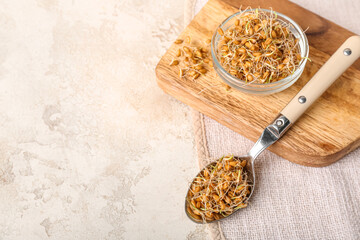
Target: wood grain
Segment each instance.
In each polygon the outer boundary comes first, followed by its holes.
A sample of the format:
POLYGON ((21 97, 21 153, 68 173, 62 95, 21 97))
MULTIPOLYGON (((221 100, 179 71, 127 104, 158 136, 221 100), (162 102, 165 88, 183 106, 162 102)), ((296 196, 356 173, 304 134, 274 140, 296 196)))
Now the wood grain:
MULTIPOLYGON (((213 70, 194 81, 178 77, 178 67, 169 67, 169 62, 174 58, 178 45, 172 45, 160 61, 156 68, 157 81, 159 86, 167 93, 253 141, 257 140, 263 130, 280 111, 317 71, 320 67, 348 36, 354 35, 337 25, 293 3, 283 0, 266 0, 248 1, 241 1, 243 7, 250 4, 254 7, 272 8, 292 18, 304 28, 310 27, 307 33, 310 46, 310 57, 313 61, 307 64, 303 74, 294 85, 282 92, 266 96, 259 96, 249 95, 233 89, 227 92, 221 80, 213 70)), ((268 149, 284 158, 296 163, 308 166, 326 166, 336 161, 360 145, 360 65, 358 61, 339 78, 278 142, 268 149)), ((231 0, 222 1, 218 0, 210 0, 183 32, 179 37, 190 36, 196 41, 211 38, 214 30, 224 19, 238 10, 238 2, 231 0)))

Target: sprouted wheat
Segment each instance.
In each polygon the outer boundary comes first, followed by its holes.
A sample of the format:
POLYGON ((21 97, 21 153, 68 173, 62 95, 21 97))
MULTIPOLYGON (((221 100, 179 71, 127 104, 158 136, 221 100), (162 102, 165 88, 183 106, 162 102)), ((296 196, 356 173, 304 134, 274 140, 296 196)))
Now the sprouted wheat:
MULTIPOLYGON (((178 66, 179 70, 179 77, 184 78, 182 77, 187 77, 193 80, 208 72, 209 67, 212 67, 212 63, 210 59, 207 47, 201 46, 195 46, 191 44, 191 40, 190 36, 185 36, 185 40, 177 39, 174 43, 182 46, 176 50, 175 57, 176 55, 177 59, 174 58, 169 64, 171 66, 178 66)), ((210 45, 211 40, 209 39, 205 41, 206 45, 210 45)))
POLYGON ((242 11, 237 17, 233 26, 227 29, 218 28, 218 33, 220 37, 218 45, 217 54, 219 60, 224 69, 232 75, 246 82, 265 83, 276 82, 292 74, 297 68, 301 60, 300 50, 298 45, 298 41, 290 30, 290 26, 278 19, 276 13, 272 11, 269 13, 256 9, 248 12, 242 11))
POLYGON ((187 211, 195 221, 204 222, 218 220, 227 216, 239 208, 244 208, 247 206, 249 197, 251 192, 252 184, 248 177, 245 167, 247 163, 246 160, 237 159, 233 156, 227 156, 220 159, 215 163, 201 171, 192 183, 186 198, 187 204, 187 211))

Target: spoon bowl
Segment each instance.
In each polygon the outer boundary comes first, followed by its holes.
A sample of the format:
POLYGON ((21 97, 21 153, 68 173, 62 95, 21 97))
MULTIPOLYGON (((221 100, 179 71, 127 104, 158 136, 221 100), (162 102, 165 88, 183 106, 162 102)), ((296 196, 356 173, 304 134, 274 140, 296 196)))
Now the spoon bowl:
MULTIPOLYGON (((185 211, 187 215, 190 219, 196 223, 206 223, 215 222, 227 217, 222 215, 222 217, 218 219, 211 220, 207 219, 204 219, 197 215, 193 213, 193 212, 190 207, 190 195, 191 187, 198 176, 199 177, 200 173, 204 171, 204 170, 216 165, 220 159, 217 159, 219 160, 210 163, 201 170, 197 176, 193 179, 192 183, 191 183, 186 196, 185 207, 185 211)), ((250 156, 249 155, 246 155, 242 156, 234 156, 233 158, 238 161, 241 161, 246 160, 246 164, 244 168, 244 169, 247 174, 247 178, 248 176, 247 182, 251 184, 250 194, 247 197, 246 202, 249 200, 253 193, 253 192, 255 185, 255 174, 253 162, 254 159, 250 156)), ((228 216, 241 209, 239 208, 233 211, 228 216)))

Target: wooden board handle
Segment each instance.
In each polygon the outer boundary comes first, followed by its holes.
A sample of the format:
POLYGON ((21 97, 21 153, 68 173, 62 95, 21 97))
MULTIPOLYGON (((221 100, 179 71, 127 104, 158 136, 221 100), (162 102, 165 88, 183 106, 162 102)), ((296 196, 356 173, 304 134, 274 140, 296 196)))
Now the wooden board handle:
POLYGON ((312 78, 299 92, 288 104, 280 113, 289 119, 292 124, 307 110, 310 105, 318 99, 332 84, 336 79, 360 57, 360 36, 353 36, 348 38, 319 70, 312 78))

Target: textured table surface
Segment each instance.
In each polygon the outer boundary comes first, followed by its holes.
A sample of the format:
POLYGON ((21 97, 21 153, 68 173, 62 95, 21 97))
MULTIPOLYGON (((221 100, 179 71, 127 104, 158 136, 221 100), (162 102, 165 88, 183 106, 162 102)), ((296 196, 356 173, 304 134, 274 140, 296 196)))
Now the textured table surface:
POLYGON ((197 171, 189 110, 186 106, 165 95, 156 85, 154 69, 160 57, 183 28, 184 1, 171 2, 163 0, 150 1, 19 0, 0 2, 0 215, 0 239, 187 239, 204 239, 205 234, 202 228, 187 220, 183 207, 188 182, 197 171))

